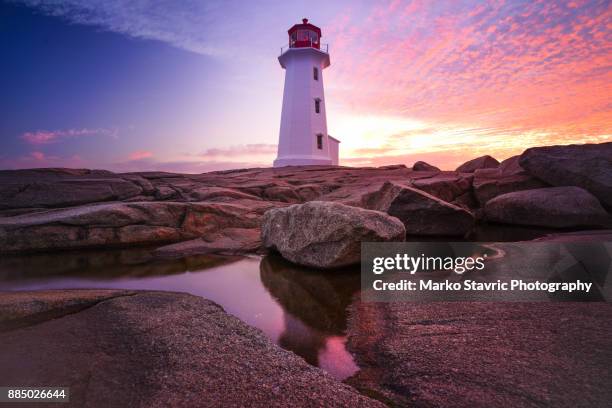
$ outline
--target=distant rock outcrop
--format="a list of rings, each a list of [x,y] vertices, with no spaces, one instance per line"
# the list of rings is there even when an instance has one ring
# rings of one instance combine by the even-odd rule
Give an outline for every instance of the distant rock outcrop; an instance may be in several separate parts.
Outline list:
[[[538,147],[527,149],[521,156],[519,162],[522,167],[532,175],[554,186],[576,186],[584,188],[593,194],[606,206],[612,207],[612,142],[607,143],[558,146]]]
[[[0,252],[38,251],[81,248],[129,247],[142,244],[165,245],[183,241],[191,242],[159,250],[160,255],[174,257],[184,253],[236,253],[257,252],[263,249],[258,238],[263,215],[269,209],[315,201],[333,202],[361,208],[379,210],[400,216],[409,234],[434,236],[439,235],[461,236],[471,231],[474,213],[480,222],[488,201],[504,194],[554,186],[578,186],[592,193],[609,212],[612,207],[612,142],[595,145],[556,146],[528,149],[523,155],[511,157],[499,164],[488,155],[472,160],[455,171],[439,171],[417,161],[413,170],[403,165],[372,167],[307,166],[301,167],[240,169],[197,174],[183,174],[160,172],[117,173],[101,170],[73,169],[39,169],[0,171]],[[506,218],[504,222],[523,223],[520,218]],[[386,194],[387,208],[379,202]]]
[[[500,163],[493,157],[488,155],[486,155],[473,159],[459,166],[456,170],[457,172],[468,173],[472,173],[476,170],[479,169],[494,168],[498,167]]]
[[[412,167],[413,172],[414,171],[442,171],[437,167],[432,165],[424,161],[416,161]]]
[[[301,265],[319,268],[336,268],[359,263],[361,242],[403,241],[405,237],[405,228],[399,220],[381,212],[352,207],[337,203],[314,201],[271,210],[265,213],[262,223],[262,239],[264,247],[277,250],[284,258]]]
[[[591,226],[605,226],[609,221],[609,216],[595,197],[584,189],[577,187],[551,187],[546,188],[526,190],[501,195],[487,202],[484,209],[486,219],[490,221],[512,224],[539,226],[557,228]]]

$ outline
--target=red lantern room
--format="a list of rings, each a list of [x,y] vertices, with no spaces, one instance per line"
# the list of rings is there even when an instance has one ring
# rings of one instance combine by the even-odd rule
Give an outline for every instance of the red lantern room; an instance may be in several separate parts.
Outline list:
[[[289,38],[289,48],[299,48],[310,47],[320,49],[321,29],[309,23],[308,19],[304,18],[301,24],[296,24],[288,30]]]

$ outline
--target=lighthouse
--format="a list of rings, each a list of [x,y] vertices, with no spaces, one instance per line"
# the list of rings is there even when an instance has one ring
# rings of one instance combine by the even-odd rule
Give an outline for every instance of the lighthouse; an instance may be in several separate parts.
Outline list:
[[[281,53],[278,59],[281,66],[285,71],[285,77],[277,159],[274,162],[274,167],[312,165],[338,165],[339,141],[327,134],[326,107],[323,80],[323,70],[331,64],[327,45],[321,43],[322,32],[320,28],[303,19],[301,24],[296,24],[288,30],[288,46],[281,48]]]

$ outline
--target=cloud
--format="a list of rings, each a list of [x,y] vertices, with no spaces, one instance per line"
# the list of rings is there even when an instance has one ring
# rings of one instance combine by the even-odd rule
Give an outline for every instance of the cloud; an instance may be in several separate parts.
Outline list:
[[[32,145],[42,145],[56,143],[62,140],[72,138],[77,138],[85,136],[106,136],[117,137],[117,130],[105,129],[102,128],[94,129],[81,128],[83,129],[54,130],[56,131],[40,130],[32,132],[27,132],[21,135],[21,138],[28,143]]]
[[[107,165],[103,167],[119,172],[160,171],[191,173],[195,174],[220,170],[261,167],[270,167],[277,150],[277,146],[272,144],[243,144],[220,148],[210,148],[198,154],[185,154],[174,160],[157,160],[150,151],[135,151],[129,155],[128,160]]]
[[[398,1],[376,3],[365,12],[341,15],[328,25],[327,35],[336,38],[332,48],[334,62],[326,77],[330,101],[338,101],[344,110],[356,115],[375,114],[411,118],[437,129],[452,127],[495,130],[483,133],[473,132],[476,141],[485,147],[492,136],[514,135],[505,142],[520,147],[534,133],[553,135],[548,142],[579,142],[589,138],[610,137],[612,80],[610,53],[612,42],[609,25],[612,18],[612,11],[607,0],[580,2],[567,6],[562,2],[538,0],[530,2],[444,2]],[[385,138],[390,144],[396,141]]]
[[[199,158],[208,160],[211,159],[215,159],[221,157],[225,157],[234,158],[242,156],[267,156],[271,157],[277,153],[277,145],[273,144],[246,144],[242,145],[236,145],[223,148],[210,148],[198,155]]]
[[[14,169],[37,168],[59,167],[74,168],[84,167],[84,162],[79,155],[74,155],[65,157],[50,155],[40,151],[33,151],[28,154],[16,157],[0,157],[0,169]]]
[[[129,160],[134,161],[136,161],[153,157],[153,153],[149,151],[138,150],[140,151],[135,151],[130,154],[129,156]]]
[[[269,44],[270,38],[276,38],[278,32],[270,31],[268,21],[264,18],[253,18],[266,8],[293,10],[290,5],[272,1],[244,2],[235,2],[219,0],[154,1],[144,0],[14,0],[14,2],[24,4],[51,16],[59,17],[76,24],[88,25],[136,38],[160,41],[181,49],[204,55],[219,57],[219,56],[238,55],[237,49],[263,49],[254,43]],[[248,43],[244,41],[245,29],[248,25],[248,32],[259,34],[249,37]],[[277,44],[270,51],[275,54]]]

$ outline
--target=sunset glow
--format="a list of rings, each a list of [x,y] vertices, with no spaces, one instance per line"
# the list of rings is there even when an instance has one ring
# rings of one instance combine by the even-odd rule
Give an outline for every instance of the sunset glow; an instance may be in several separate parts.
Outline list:
[[[1,29],[8,63],[2,83],[3,91],[0,160],[1,168],[60,166],[102,167],[120,171],[157,170],[196,172],[250,166],[269,166],[275,158],[284,74],[277,60],[280,46],[287,42],[286,30],[305,15],[323,29],[323,42],[330,44],[331,65],[324,73],[329,134],[341,140],[341,164],[376,166],[425,160],[447,170],[478,154],[490,154],[501,160],[536,145],[600,142],[612,140],[612,9],[608,1],[440,1],[320,2],[246,3],[206,2],[199,5],[158,4],[145,6],[120,0],[104,2],[65,0],[45,2],[27,0],[3,5]],[[245,24],[249,26],[248,45],[242,36]],[[22,62],[23,51],[32,55]]]

